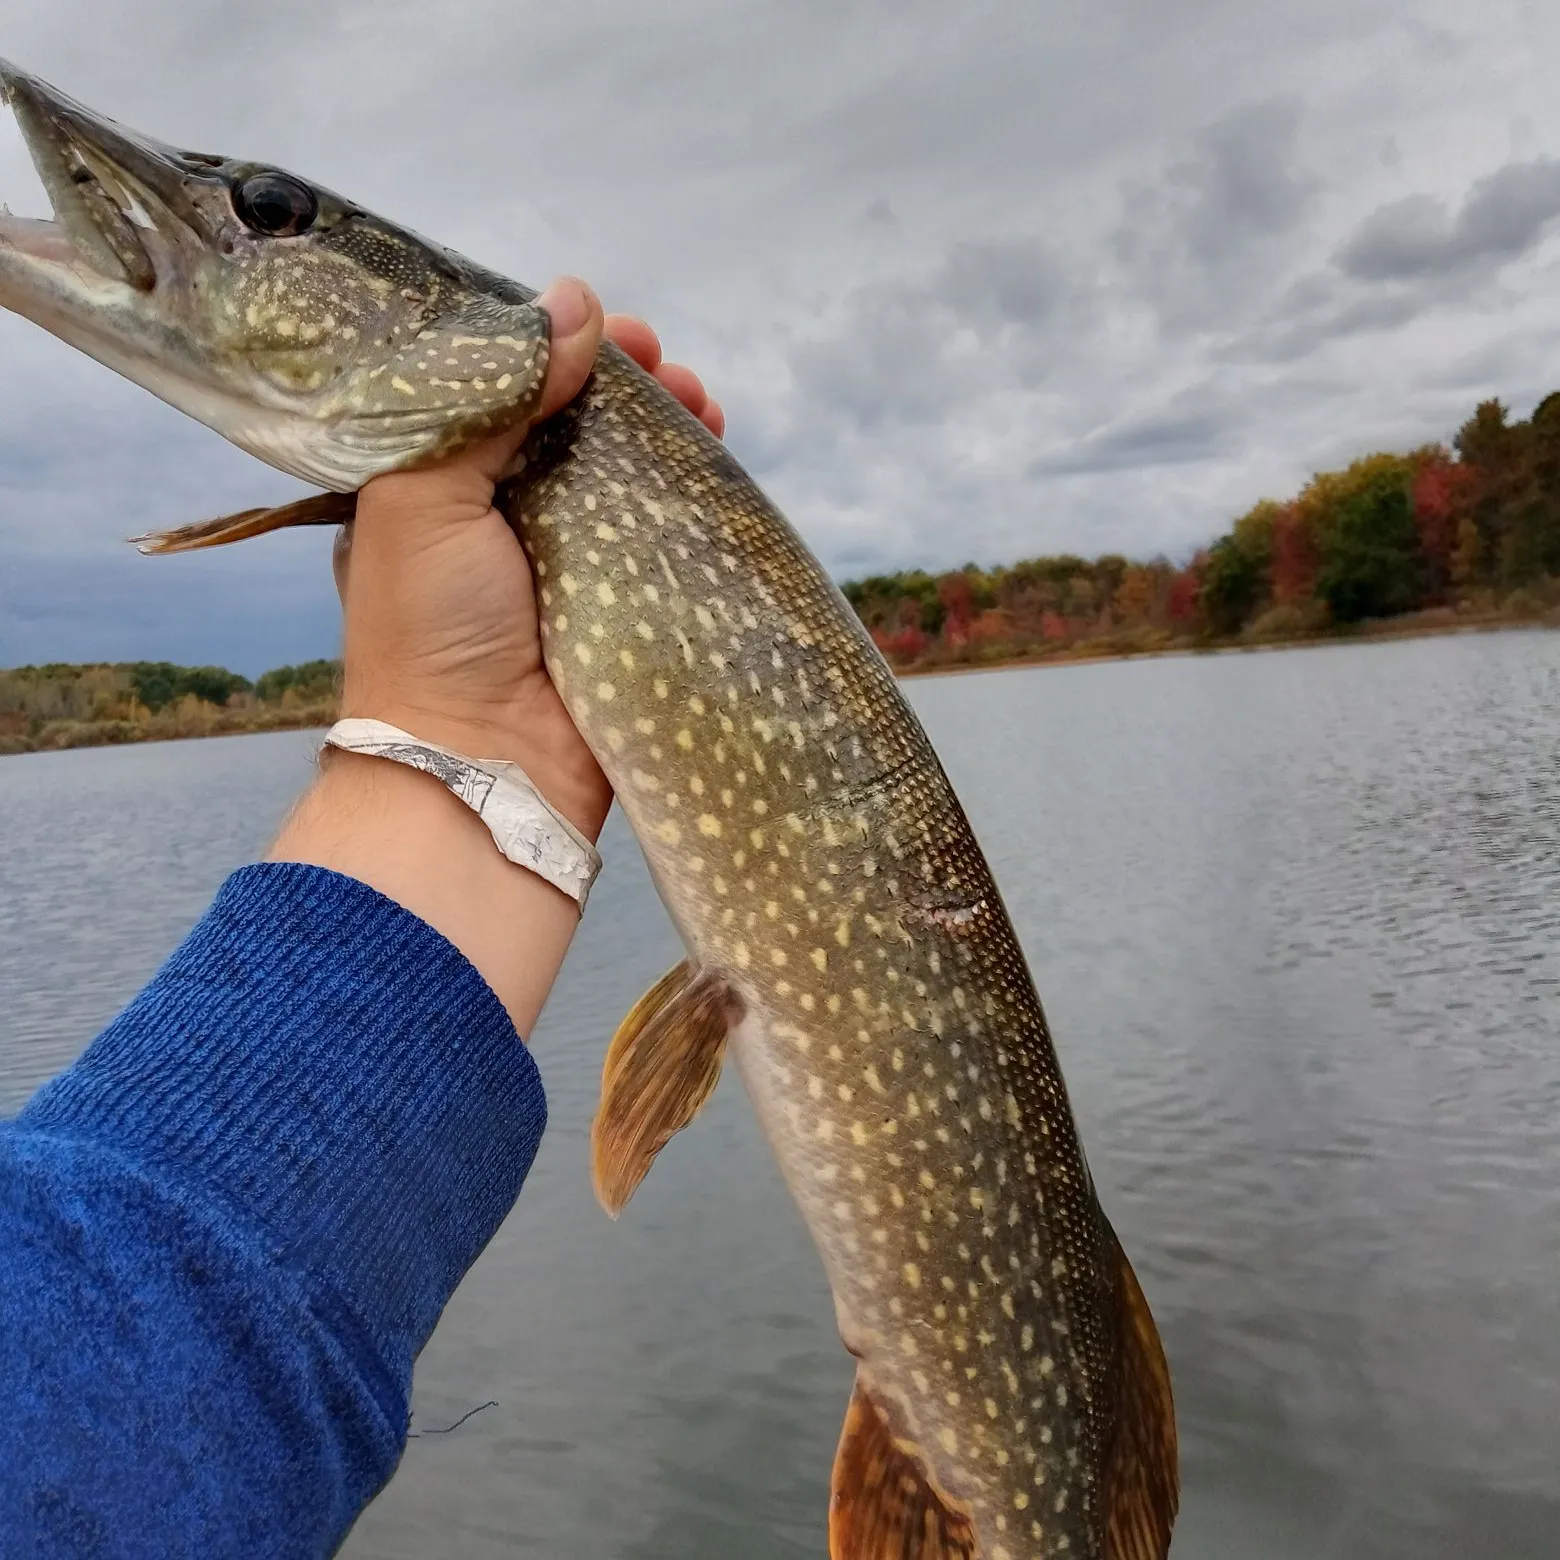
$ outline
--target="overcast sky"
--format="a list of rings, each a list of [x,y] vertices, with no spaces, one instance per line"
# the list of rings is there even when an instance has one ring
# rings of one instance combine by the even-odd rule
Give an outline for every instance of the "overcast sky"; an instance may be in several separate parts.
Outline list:
[[[280,162],[529,283],[568,269],[590,277],[611,307],[644,312],[728,407],[731,445],[838,575],[1060,552],[1188,555],[1260,496],[1289,494],[1311,472],[1367,450],[1447,437],[1477,399],[1496,393],[1522,413],[1560,380],[1560,6],[1370,0],[939,0],[567,0],[268,0],[265,4],[0,0],[3,52],[100,110],[182,146]],[[296,492],[294,485],[18,319],[0,314],[0,663],[140,657],[223,662],[247,671],[335,650],[326,537],[289,535],[191,559],[141,560],[121,538]],[[42,198],[10,122],[0,124],[0,196],[22,214],[43,214]]]

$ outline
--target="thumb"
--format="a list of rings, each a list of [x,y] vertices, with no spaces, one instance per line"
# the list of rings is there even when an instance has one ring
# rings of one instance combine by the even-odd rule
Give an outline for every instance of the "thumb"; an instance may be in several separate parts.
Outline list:
[[[583,387],[594,364],[604,330],[604,310],[594,291],[584,282],[571,276],[555,280],[536,301],[551,317],[551,341],[548,373],[543,396],[535,420],[546,418],[564,407]]]
[[[549,314],[551,325],[547,375],[542,398],[532,416],[521,425],[475,449],[474,466],[487,481],[496,482],[505,473],[531,426],[559,411],[577,395],[588,379],[604,336],[604,310],[596,294],[586,283],[574,277],[562,277],[551,283],[535,302]]]

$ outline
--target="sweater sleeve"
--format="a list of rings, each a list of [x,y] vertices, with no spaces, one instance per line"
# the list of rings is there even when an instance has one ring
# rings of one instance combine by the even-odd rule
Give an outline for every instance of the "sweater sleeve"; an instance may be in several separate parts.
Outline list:
[[[331,1554],[394,1469],[405,1442],[412,1364],[454,1288],[510,1209],[531,1164],[546,1117],[537,1068],[492,991],[458,951],[425,923],[361,883],[317,868],[273,863],[230,877],[202,922],[142,993],[66,1073],[44,1086],[0,1136],[0,1553],[41,1557],[180,1557],[310,1560]]]

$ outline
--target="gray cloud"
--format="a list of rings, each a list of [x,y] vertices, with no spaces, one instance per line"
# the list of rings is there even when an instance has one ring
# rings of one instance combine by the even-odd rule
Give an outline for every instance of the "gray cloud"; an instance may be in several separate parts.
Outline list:
[[[1032,473],[1058,475],[1151,469],[1163,465],[1205,461],[1228,445],[1231,419],[1227,412],[1166,410],[1123,422],[1096,437],[1082,441],[1068,452],[1036,460],[1031,469]]]
[[[1150,174],[1129,179],[1123,187],[1124,216],[1114,238],[1115,254],[1172,327],[1218,319],[1233,299],[1261,289],[1286,256],[1281,244],[1299,228],[1315,192],[1315,182],[1298,161],[1303,110],[1297,99],[1287,97],[1234,108],[1195,134],[1189,154]]]
[[[1509,262],[1533,248],[1560,213],[1560,160],[1543,159],[1509,164],[1475,183],[1454,216],[1440,198],[1422,194],[1408,196],[1382,207],[1365,220],[1338,252],[1337,263],[1346,274],[1367,281],[1412,280]]]
[[[211,0],[151,0],[134,7],[0,0],[7,53],[123,121],[193,147],[276,159],[529,282],[566,268],[590,276],[613,306],[644,311],[728,405],[732,445],[838,573],[1062,550],[1184,556],[1263,494],[1288,491],[1319,465],[1387,441],[1446,436],[1464,413],[1461,392],[1538,396],[1560,351],[1560,292],[1545,271],[1560,110],[1532,63],[1560,51],[1560,12],[1468,22],[1453,0],[1422,0],[1409,23],[1393,0],[1112,0],[1086,9],[1052,0],[979,0],[955,9],[926,0],[671,0],[652,8],[605,0],[546,7],[473,0],[435,16],[421,0],[283,0],[247,10]],[[277,498],[293,486],[17,320],[0,318],[0,662],[101,654],[227,660],[248,671],[329,648],[336,622],[322,538],[274,538],[197,560],[138,560],[124,535]],[[0,198],[29,197],[25,160],[0,123]]]

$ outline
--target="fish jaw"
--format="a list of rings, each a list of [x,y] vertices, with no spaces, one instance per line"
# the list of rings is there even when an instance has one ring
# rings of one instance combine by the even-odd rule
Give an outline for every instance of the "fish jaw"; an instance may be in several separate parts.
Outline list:
[[[540,399],[549,355],[549,326],[534,294],[289,172],[249,161],[185,151],[121,127],[9,63],[0,60],[0,104],[12,109],[55,214],[51,223],[0,215],[0,306],[22,315],[282,471],[337,492],[352,492],[376,475],[433,461],[522,421]],[[309,225],[296,232],[260,232],[243,214],[243,193],[263,178],[300,192]]]

